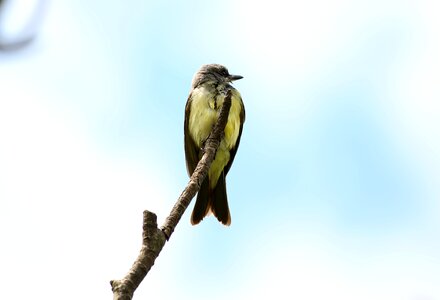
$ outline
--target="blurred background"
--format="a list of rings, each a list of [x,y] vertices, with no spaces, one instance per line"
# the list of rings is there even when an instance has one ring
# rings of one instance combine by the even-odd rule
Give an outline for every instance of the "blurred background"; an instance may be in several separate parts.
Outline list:
[[[142,210],[148,209],[157,213],[161,225],[188,180],[184,163],[183,138],[184,108],[193,75],[204,63],[221,63],[245,78],[234,84],[244,98],[247,116],[239,151],[227,180],[232,223],[228,229],[210,217],[194,228],[189,221],[192,204],[133,299],[251,299],[259,296],[274,299],[386,299],[423,300],[440,299],[440,24],[437,7],[432,1],[352,1],[348,0],[295,2],[278,0],[256,2],[251,0],[207,2],[203,1],[73,1],[3,0],[0,9],[0,124],[0,278],[4,299],[112,299],[109,280],[123,278],[137,255],[141,244]]]

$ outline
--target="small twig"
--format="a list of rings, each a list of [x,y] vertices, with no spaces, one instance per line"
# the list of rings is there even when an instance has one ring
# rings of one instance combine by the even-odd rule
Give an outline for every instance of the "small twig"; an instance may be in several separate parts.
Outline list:
[[[160,230],[157,226],[157,216],[153,213],[145,210],[143,216],[143,243],[140,253],[129,271],[123,279],[110,281],[112,288],[114,300],[128,300],[132,299],[134,292],[147,274],[151,268],[166,242],[171,236],[174,230],[192,199],[198,191],[209,170],[221,141],[227,121],[231,104],[231,93],[230,89],[227,93],[221,109],[219,117],[210,135],[205,144],[204,153],[192,175],[186,187],[179,197]]]

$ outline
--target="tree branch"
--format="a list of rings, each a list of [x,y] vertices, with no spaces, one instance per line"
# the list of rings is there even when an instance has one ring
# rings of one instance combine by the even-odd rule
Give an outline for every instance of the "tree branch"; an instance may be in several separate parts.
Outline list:
[[[164,223],[160,230],[157,226],[157,218],[155,214],[146,210],[143,212],[143,241],[140,253],[129,271],[123,279],[110,281],[112,288],[114,300],[128,300],[132,299],[134,292],[147,274],[151,268],[166,242],[170,238],[182,216],[193,198],[199,190],[202,183],[205,178],[212,163],[223,136],[231,105],[231,91],[228,90],[220,112],[219,117],[212,131],[205,144],[204,153],[192,175],[186,187],[181,194]]]

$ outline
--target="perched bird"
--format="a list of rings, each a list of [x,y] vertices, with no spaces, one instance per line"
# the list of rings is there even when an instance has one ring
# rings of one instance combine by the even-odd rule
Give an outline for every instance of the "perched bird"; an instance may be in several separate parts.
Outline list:
[[[203,154],[204,144],[217,120],[227,91],[231,90],[231,106],[223,137],[207,176],[201,185],[191,217],[191,221],[193,225],[197,224],[207,215],[212,212],[215,217],[224,225],[230,225],[231,217],[228,205],[226,189],[226,176],[231,166],[238,148],[245,118],[245,110],[240,93],[230,84],[234,81],[244,77],[237,75],[230,75],[226,67],[218,64],[208,64],[202,66],[193,78],[191,90],[185,108],[184,133],[186,165],[189,176],[191,176]]]

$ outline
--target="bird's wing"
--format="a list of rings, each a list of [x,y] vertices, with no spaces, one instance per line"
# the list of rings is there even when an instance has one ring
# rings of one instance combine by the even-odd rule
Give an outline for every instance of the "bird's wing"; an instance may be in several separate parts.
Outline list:
[[[240,125],[239,134],[236,142],[234,147],[230,150],[230,158],[227,164],[224,169],[225,175],[226,176],[232,164],[238,148],[239,146],[241,136],[244,122],[245,120],[245,110],[243,102],[241,97],[240,94],[237,93],[240,98],[241,107],[240,118]]]
[[[185,108],[184,129],[184,140],[185,154],[187,171],[190,177],[195,169],[199,161],[199,155],[200,149],[198,148],[190,135],[189,130],[190,107],[192,102],[192,94],[190,94],[187,101]]]

